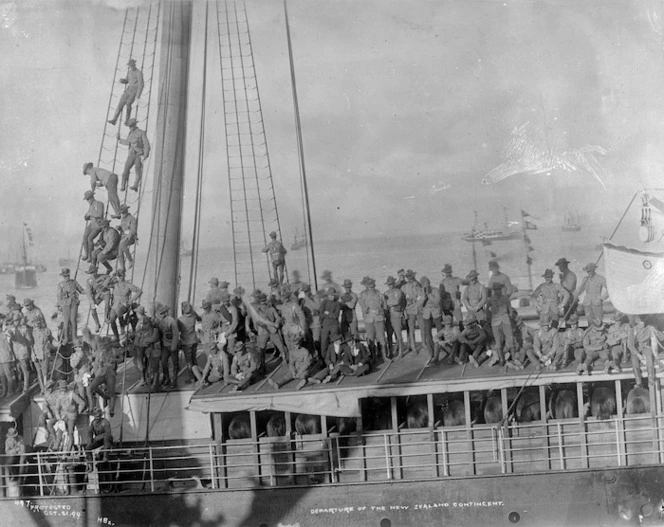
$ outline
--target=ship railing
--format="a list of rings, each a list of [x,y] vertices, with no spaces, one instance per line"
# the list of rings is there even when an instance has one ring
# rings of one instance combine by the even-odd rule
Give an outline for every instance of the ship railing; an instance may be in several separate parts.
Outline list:
[[[98,449],[94,450],[77,449],[70,451],[46,451],[28,452],[21,456],[0,455],[0,494],[5,497],[26,496],[57,496],[73,494],[83,491],[94,494],[122,490],[145,492],[169,491],[212,487],[216,445],[207,443],[200,445],[152,446],[132,448],[113,448],[106,451]]]
[[[84,491],[89,494],[121,491],[136,492],[167,492],[193,490],[253,488],[257,486],[297,486],[374,481],[425,479],[495,474],[526,473],[657,464],[664,462],[664,416],[639,415],[606,419],[580,418],[507,424],[503,426],[485,425],[378,431],[340,435],[313,434],[306,436],[260,437],[256,440],[242,439],[182,445],[156,445],[88,451],[81,449],[68,452],[30,452],[20,456],[0,456],[0,489],[4,497],[69,495]]]

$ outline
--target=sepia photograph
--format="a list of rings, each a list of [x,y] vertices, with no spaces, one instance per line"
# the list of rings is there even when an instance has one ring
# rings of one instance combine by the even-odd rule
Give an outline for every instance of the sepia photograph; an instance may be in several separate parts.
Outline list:
[[[246,526],[250,527],[363,526],[609,526],[664,525],[664,148],[664,2],[657,0],[0,0],[0,402],[0,524],[27,526]]]

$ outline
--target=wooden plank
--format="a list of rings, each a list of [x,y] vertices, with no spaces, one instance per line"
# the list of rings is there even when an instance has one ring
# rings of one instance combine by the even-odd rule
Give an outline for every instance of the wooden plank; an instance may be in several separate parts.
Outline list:
[[[507,395],[507,391],[504,387],[501,391],[501,400],[503,415],[502,429],[506,432],[503,436],[506,444],[500,445],[505,455],[504,462],[505,460],[505,469],[507,473],[513,472],[512,457],[511,453],[512,443],[509,433],[509,426],[504,426],[508,423],[509,415],[508,417],[509,405]]]
[[[219,413],[212,413],[214,436],[216,440],[216,445],[217,449],[216,452],[215,463],[218,467],[216,471],[217,483],[217,488],[227,488],[228,484],[226,468],[225,448],[223,434],[223,414]]]
[[[396,462],[398,467],[397,474],[397,479],[403,479],[403,473],[402,466],[403,464],[401,454],[399,428],[398,417],[397,398],[393,395],[390,399],[391,405],[392,426],[393,432],[393,436],[395,440]],[[389,465],[394,468],[394,458],[391,458]],[[391,440],[390,436],[390,446],[387,450],[390,454],[392,453]]]

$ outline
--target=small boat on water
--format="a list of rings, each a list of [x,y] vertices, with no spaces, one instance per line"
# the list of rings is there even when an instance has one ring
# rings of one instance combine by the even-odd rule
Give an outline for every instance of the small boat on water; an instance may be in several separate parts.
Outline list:
[[[486,222],[481,227],[478,220],[477,211],[474,211],[475,220],[470,233],[467,233],[462,236],[462,240],[469,242],[487,242],[509,240],[519,239],[522,235],[520,231],[521,230],[513,229],[514,222],[509,222],[507,218],[507,214],[505,211],[505,225],[501,228],[489,228]]]
[[[290,247],[291,250],[296,251],[294,250],[299,250],[308,246],[306,237],[298,233],[294,236],[294,240]]]

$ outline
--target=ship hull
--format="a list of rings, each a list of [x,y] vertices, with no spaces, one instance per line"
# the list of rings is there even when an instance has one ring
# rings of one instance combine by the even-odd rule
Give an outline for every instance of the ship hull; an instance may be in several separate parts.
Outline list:
[[[94,525],[132,526],[137,525],[203,525],[252,526],[323,525],[327,526],[428,525],[612,526],[638,524],[640,514],[643,524],[660,524],[664,495],[664,466],[625,468],[430,480],[348,484],[305,487],[258,488],[238,490],[196,490],[141,494],[114,494],[0,499],[0,512],[7,525],[47,525],[51,526]]]

